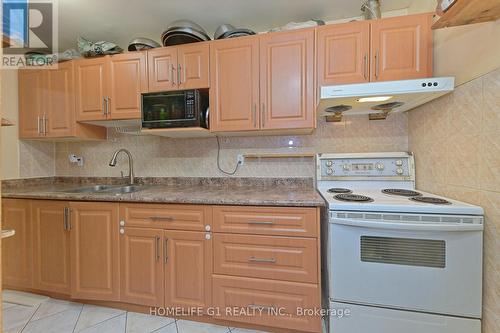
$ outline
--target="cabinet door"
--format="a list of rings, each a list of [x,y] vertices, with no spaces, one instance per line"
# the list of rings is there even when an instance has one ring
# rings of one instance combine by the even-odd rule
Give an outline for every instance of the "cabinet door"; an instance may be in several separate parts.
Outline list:
[[[164,284],[163,235],[163,231],[159,229],[133,228],[123,228],[124,233],[120,235],[121,301],[128,303],[159,307],[164,305]]]
[[[147,91],[147,72],[146,53],[140,52],[114,55],[109,58],[109,84],[107,96],[109,97],[108,104],[108,118],[115,119],[141,119],[141,93]]]
[[[45,111],[46,119],[47,137],[68,137],[74,135],[75,117],[75,106],[74,83],[73,77],[74,73],[74,66],[72,61],[59,64],[57,69],[46,71],[47,78],[46,82],[47,86],[46,103],[46,107]]]
[[[76,106],[77,120],[80,121],[105,120],[106,119],[104,98],[106,97],[107,73],[107,57],[98,57],[100,58],[84,59],[75,61],[75,86]]]
[[[260,88],[261,110],[261,129],[278,129],[315,128],[314,67],[314,28],[288,32],[270,33],[260,37]]]
[[[71,298],[88,299],[111,301],[119,301],[119,241],[118,204],[110,203],[103,203],[89,202],[87,203],[71,203],[70,206],[72,211],[70,220],[71,268]]]
[[[148,56],[148,71],[149,75],[148,84],[149,92],[156,92],[177,90],[177,79],[178,75],[177,66],[177,47],[166,47],[150,50],[147,52]]]
[[[215,132],[259,130],[259,115],[258,111],[259,105],[259,38],[254,36],[213,42],[210,47],[210,71],[211,75],[210,104],[210,129]]]
[[[34,264],[34,288],[41,290],[66,294],[70,293],[69,231],[67,230],[64,215],[64,210],[67,205],[65,202],[49,201],[34,201],[32,203],[33,236],[34,252],[33,258]]]
[[[7,230],[11,229],[15,230],[15,235],[6,239],[2,240],[2,281],[4,285],[13,287],[28,288],[32,288],[32,226],[29,200],[5,199],[2,202],[2,229]]]
[[[212,241],[205,238],[206,233],[202,232],[168,231],[164,231],[164,238],[165,284],[165,306],[186,308],[195,307],[205,307],[210,306],[211,302],[212,248]]]
[[[44,83],[44,70],[27,69],[27,70],[18,70],[19,98],[19,135],[21,139],[37,138],[40,137],[40,129],[41,123],[40,119],[43,115],[43,110],[45,90]]]
[[[371,21],[371,48],[372,52],[371,81],[377,81],[398,80],[423,78],[432,76],[432,43],[433,45],[431,26],[432,22],[432,18],[430,14],[421,14],[417,15],[404,16]]]
[[[336,24],[328,25],[317,28],[317,42],[318,82],[319,86],[328,85],[369,82],[369,71],[370,23],[367,21],[358,21],[341,24]]]
[[[179,87],[181,90],[209,88],[209,43],[195,43],[190,45],[180,46],[178,50]]]

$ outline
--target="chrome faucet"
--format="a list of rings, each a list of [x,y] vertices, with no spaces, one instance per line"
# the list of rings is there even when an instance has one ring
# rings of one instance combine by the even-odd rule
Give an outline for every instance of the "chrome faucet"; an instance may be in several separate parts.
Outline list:
[[[133,168],[133,158],[131,152],[126,149],[121,149],[117,150],[113,155],[111,161],[109,162],[109,166],[112,167],[116,167],[117,157],[120,152],[124,152],[128,156],[129,166],[129,185],[133,185],[135,182],[135,180]]]

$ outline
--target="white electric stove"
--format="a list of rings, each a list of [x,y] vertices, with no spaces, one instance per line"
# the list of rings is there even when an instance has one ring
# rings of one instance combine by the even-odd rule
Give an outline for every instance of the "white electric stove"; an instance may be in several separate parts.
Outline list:
[[[411,153],[395,153],[343,154],[319,154],[317,158],[317,188],[328,204],[327,236],[323,245],[325,293],[330,309],[329,325],[331,333],[400,333],[477,333],[481,331],[483,208],[421,191],[415,189],[414,159]]]

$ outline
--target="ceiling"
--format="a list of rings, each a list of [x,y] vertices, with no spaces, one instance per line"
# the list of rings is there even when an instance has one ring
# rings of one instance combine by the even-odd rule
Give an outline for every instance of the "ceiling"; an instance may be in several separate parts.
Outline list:
[[[59,49],[76,48],[76,39],[80,35],[94,41],[105,40],[114,42],[126,49],[129,41],[135,37],[146,37],[151,38],[159,42],[161,33],[165,30],[170,22],[179,19],[190,19],[204,27],[211,37],[218,26],[223,23],[229,23],[237,27],[247,27],[256,31],[265,31],[292,21],[300,22],[313,18],[322,19],[326,21],[359,16],[362,0],[209,0],[78,0],[59,0]],[[382,0],[382,11],[394,10],[407,8],[412,0]]]

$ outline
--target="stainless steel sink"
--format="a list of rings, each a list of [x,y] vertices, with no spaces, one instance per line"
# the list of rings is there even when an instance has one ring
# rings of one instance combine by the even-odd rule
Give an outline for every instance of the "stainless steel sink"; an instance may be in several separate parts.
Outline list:
[[[109,185],[92,185],[94,186],[89,186],[76,188],[63,190],[60,192],[71,193],[95,193],[109,190],[116,187],[117,186]]]
[[[100,192],[102,193],[106,193],[118,195],[123,194],[133,193],[136,192],[141,191],[147,188],[147,187],[140,185],[129,185],[125,186],[116,187]]]

